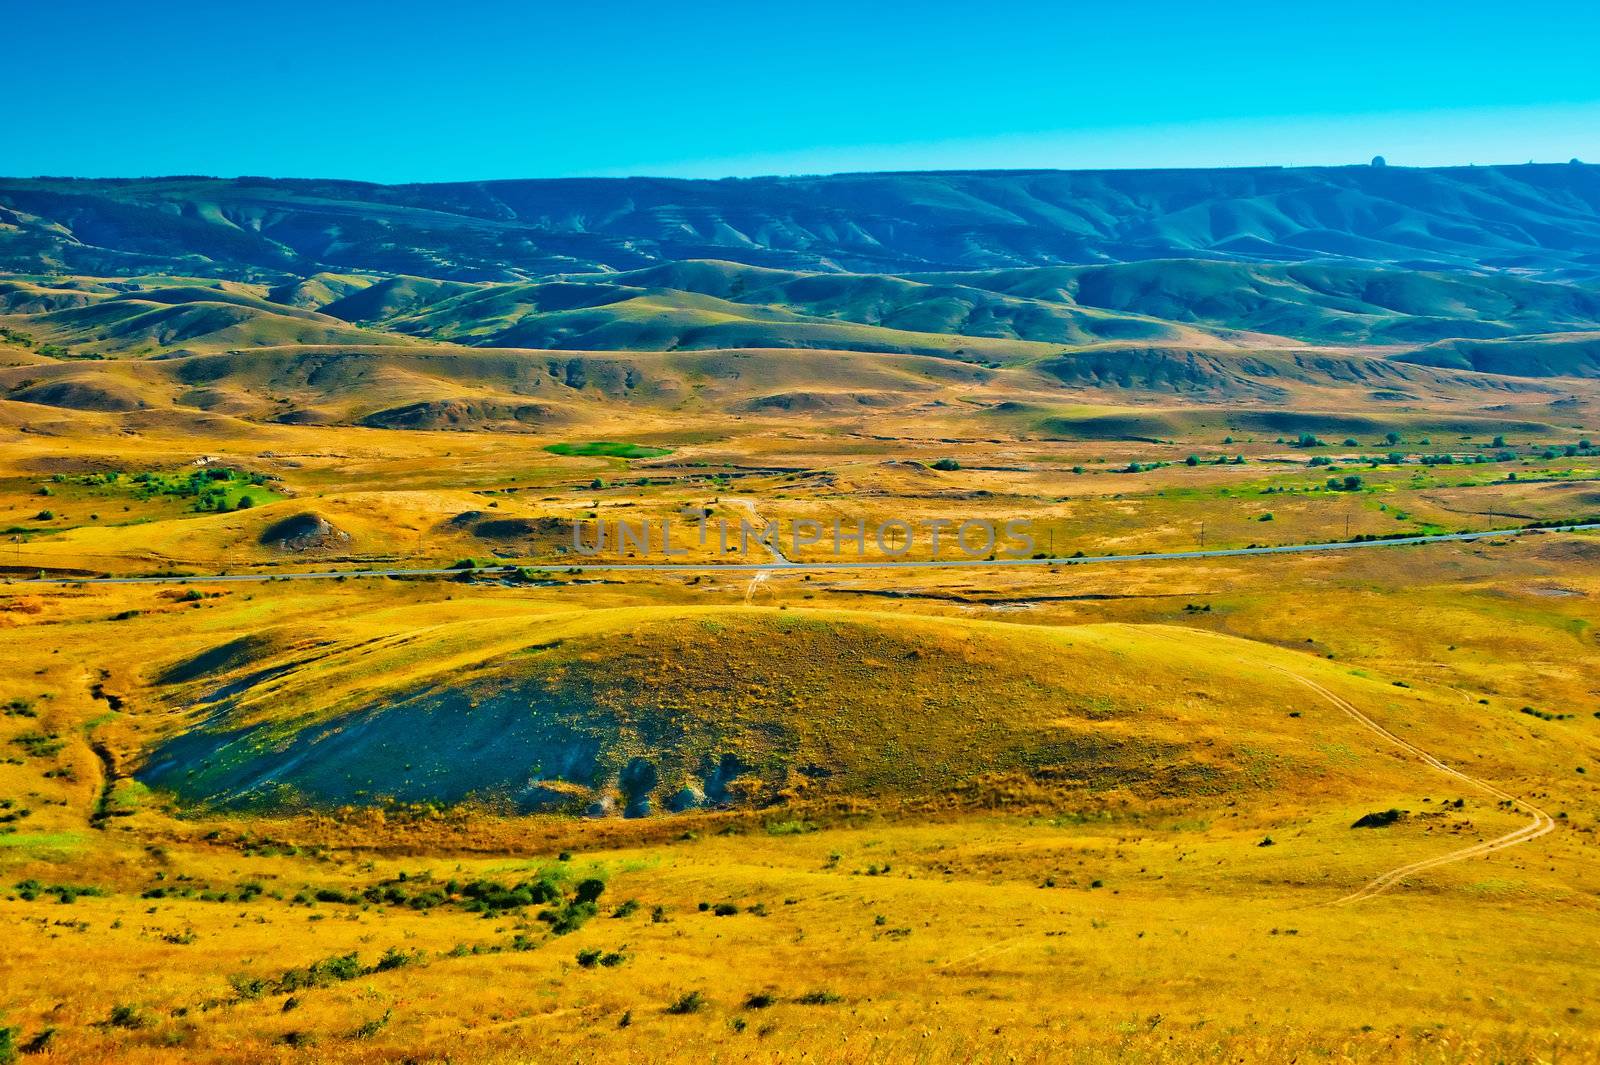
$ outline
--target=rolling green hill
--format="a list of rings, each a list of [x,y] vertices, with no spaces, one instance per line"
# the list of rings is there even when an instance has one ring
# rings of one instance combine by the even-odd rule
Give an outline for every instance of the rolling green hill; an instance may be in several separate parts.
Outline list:
[[[1113,349],[1102,357],[1118,360],[1120,349],[1258,347],[1297,343],[1412,348],[1442,339],[1478,340],[1592,329],[1600,324],[1600,289],[1508,277],[1305,265],[1286,267],[1185,260],[1083,268],[1062,267],[915,277],[782,271],[711,261],[682,262],[625,273],[573,275],[538,283],[442,287],[433,303],[411,279],[398,279],[412,298],[394,317],[364,316],[362,321],[398,332],[469,345],[596,350],[674,350],[679,348],[796,347],[989,357],[1041,355],[1040,344]],[[378,292],[377,285],[329,307],[329,313]],[[1518,374],[1516,360],[1503,357],[1492,372]],[[983,344],[984,340],[1025,342],[1016,348]],[[1460,361],[1437,364],[1481,370]],[[1542,365],[1531,375],[1546,376],[1553,371]],[[1581,362],[1565,372],[1589,372]]]
[[[1451,340],[1435,343],[1397,357],[1416,364],[1489,373],[1542,377],[1547,376],[1600,376],[1600,332],[1577,332],[1542,336],[1525,336],[1486,340]]]
[[[676,350],[682,348],[807,348],[946,355],[962,352],[995,358],[1029,353],[1031,344],[1088,344],[1110,339],[1180,340],[1189,332],[1167,324],[1011,298],[974,289],[937,288],[896,279],[855,275],[779,275],[721,263],[693,263],[662,270],[477,289],[383,323],[388,329],[433,339],[474,345],[589,350]],[[751,274],[766,286],[746,288],[740,284]]]
[[[1255,331],[1316,343],[1419,344],[1446,338],[1482,339],[1587,328],[1600,319],[1600,287],[1534,281],[1509,274],[1471,274],[1359,268],[1313,264],[1271,266],[1198,260],[1162,260],[1079,269],[1063,267],[917,277],[1047,302],[1063,302],[1179,322]]]
[[[363,330],[337,318],[289,304],[272,301],[241,286],[207,284],[163,285],[158,277],[150,284],[92,282],[68,288],[13,282],[0,291],[0,325],[28,341],[41,352],[81,357],[165,355],[297,344],[405,344],[405,338],[386,333]]]

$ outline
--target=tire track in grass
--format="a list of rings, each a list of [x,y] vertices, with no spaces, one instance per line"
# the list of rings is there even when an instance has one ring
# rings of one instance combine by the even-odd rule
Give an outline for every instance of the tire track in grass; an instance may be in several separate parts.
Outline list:
[[[1404,865],[1381,874],[1351,893],[1332,901],[1327,905],[1346,905],[1382,894],[1410,877],[1437,867],[1480,856],[1537,839],[1555,830],[1556,822],[1542,809],[1446,763],[1422,748],[1387,729],[1347,700],[1307,677],[1274,663],[1265,663],[1269,668],[1315,693],[1362,727],[1412,755],[1431,768],[1528,814],[1531,819],[1527,825],[1490,840]],[[1147,629],[1160,637],[1182,643],[1177,637]],[[1187,629],[1183,631],[1210,636],[1218,635],[1199,629]]]
[[[1488,854],[1542,837],[1555,829],[1555,821],[1542,809],[1447,764],[1416,745],[1400,737],[1376,722],[1351,703],[1312,680],[1277,665],[1270,667],[1316,693],[1363,727],[1413,755],[1435,770],[1506,803],[1530,816],[1530,823],[1496,838],[1389,870],[1331,904],[1342,905],[1361,901],[1383,893],[1416,874],[1444,865]]]

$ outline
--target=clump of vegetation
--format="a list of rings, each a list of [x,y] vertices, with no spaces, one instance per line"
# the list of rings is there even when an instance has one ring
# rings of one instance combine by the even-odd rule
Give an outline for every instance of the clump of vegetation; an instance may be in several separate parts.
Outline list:
[[[104,889],[94,885],[44,884],[35,879],[27,879],[16,884],[17,897],[24,901],[33,901],[43,895],[53,895],[60,904],[70,904],[80,897],[103,897],[109,893]]]
[[[685,993],[668,1005],[665,1012],[672,1015],[686,1015],[700,1012],[708,1005],[708,1001],[700,991],[696,990]]]
[[[1391,808],[1383,811],[1367,813],[1355,821],[1350,827],[1355,828],[1376,828],[1387,827],[1399,821],[1405,816],[1404,811],[1395,808]]]
[[[627,956],[621,951],[604,951],[600,949],[587,949],[578,952],[576,956],[577,963],[581,968],[608,967],[616,967],[626,961]]]
[[[931,468],[935,470],[949,472],[961,469],[961,465],[957,460],[950,458],[941,458],[931,464]]]
[[[1520,708],[1519,712],[1525,715],[1534,717],[1546,721],[1558,721],[1568,719],[1574,715],[1542,711],[1530,706],[1525,706]]]
[[[112,1009],[105,1024],[110,1027],[126,1029],[137,1029],[145,1027],[149,1023],[147,1017],[137,1007],[127,1004],[115,1004]]]
[[[538,919],[549,924],[552,934],[563,935],[575,931],[598,912],[597,900],[604,891],[604,881],[594,876],[579,882],[572,896],[562,906],[543,910],[537,915]]]
[[[523,881],[510,886],[487,880],[474,881],[459,887],[459,894],[465,900],[463,908],[471,912],[485,913],[515,909],[558,901],[563,897],[559,885],[547,877],[531,881]],[[458,894],[447,885],[447,891],[452,895]]]
[[[240,1000],[256,999],[266,994],[286,994],[323,987],[424,962],[427,956],[421,951],[411,953],[391,946],[371,967],[361,965],[357,952],[330,956],[305,966],[288,969],[272,980],[247,973],[233,973],[228,978],[229,986]]]
[[[53,483],[88,488],[99,494],[131,494],[134,499],[141,501],[162,497],[191,500],[191,509],[200,512],[222,512],[252,507],[262,502],[283,498],[270,485],[268,475],[242,471],[232,467],[206,466],[169,473],[143,471],[130,475],[120,471],[78,475],[58,474],[52,477]]]

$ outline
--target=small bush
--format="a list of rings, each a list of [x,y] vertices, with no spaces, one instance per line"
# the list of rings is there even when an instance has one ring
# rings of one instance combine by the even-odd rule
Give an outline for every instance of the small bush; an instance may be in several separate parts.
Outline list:
[[[827,1005],[836,1003],[842,1000],[840,996],[830,991],[823,989],[817,989],[800,996],[795,1001],[800,1004],[811,1005]]]
[[[538,918],[550,924],[552,933],[556,935],[565,935],[577,930],[598,912],[594,903],[573,902],[559,910],[545,910],[538,913]]]
[[[672,1002],[666,1009],[666,1013],[673,1015],[686,1015],[700,1012],[709,1004],[700,991],[696,990],[687,993]]]
[[[374,971],[383,972],[404,967],[419,962],[422,957],[421,953],[412,954],[395,947],[390,947],[380,958],[374,967]]]
[[[262,978],[243,972],[230,974],[228,980],[230,987],[238,998],[245,1000],[252,1000],[258,998],[268,991],[268,982]]]
[[[143,1027],[148,1023],[146,1018],[136,1007],[125,1004],[118,1004],[113,1007],[106,1023],[110,1027],[129,1029],[138,1029]]]
[[[1367,813],[1355,821],[1350,827],[1355,828],[1376,828],[1387,827],[1399,821],[1404,815],[1403,811],[1393,808],[1383,811]]]

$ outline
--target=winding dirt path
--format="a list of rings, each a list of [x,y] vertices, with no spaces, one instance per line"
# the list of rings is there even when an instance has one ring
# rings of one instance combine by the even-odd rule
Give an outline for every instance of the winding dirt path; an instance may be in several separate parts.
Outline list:
[[[1268,667],[1315,693],[1359,725],[1412,755],[1434,770],[1511,805],[1529,815],[1531,819],[1527,825],[1490,840],[1404,865],[1381,874],[1358,889],[1327,904],[1344,905],[1380,895],[1412,876],[1430,869],[1490,853],[1536,839],[1554,830],[1556,823],[1545,811],[1494,786],[1449,765],[1430,753],[1382,726],[1350,702],[1317,682],[1282,666],[1267,662]],[[1145,630],[1179,643],[1176,637],[1151,627]],[[1218,635],[1202,629],[1184,629],[1190,633],[1212,636]]]
[[[1521,810],[1532,818],[1529,824],[1493,839],[1402,866],[1382,874],[1331,904],[1342,905],[1360,901],[1383,893],[1411,876],[1444,865],[1484,855],[1538,838],[1554,830],[1555,822],[1545,811],[1490,784],[1453,767],[1380,725],[1351,703],[1310,679],[1274,664],[1273,669],[1316,693],[1363,727],[1413,755],[1435,770]]]

